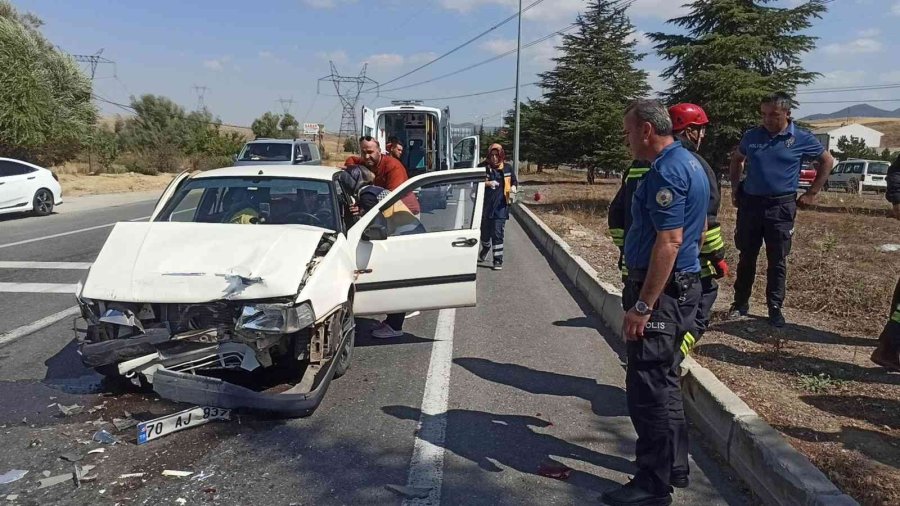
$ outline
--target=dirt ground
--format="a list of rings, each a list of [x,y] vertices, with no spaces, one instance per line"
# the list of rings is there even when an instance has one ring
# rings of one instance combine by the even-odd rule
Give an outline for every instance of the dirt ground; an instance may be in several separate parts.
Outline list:
[[[154,176],[133,173],[89,175],[60,173],[58,174],[63,191],[64,198],[74,196],[159,190],[163,190],[176,174],[161,174]]]
[[[750,320],[728,321],[723,317],[732,298],[733,277],[723,278],[710,329],[693,351],[695,358],[721,379],[847,493],[865,505],[900,505],[900,374],[889,373],[868,361],[887,316],[893,289],[900,271],[900,252],[882,253],[876,249],[880,244],[900,243],[900,223],[888,218],[888,204],[881,195],[854,196],[833,192],[821,195],[815,208],[798,212],[796,231],[788,268],[788,287],[785,311],[789,324],[777,332],[765,322],[765,255],[761,253]],[[541,174],[522,174],[523,201],[594,267],[605,281],[622,286],[617,267],[618,251],[607,236],[607,206],[618,188],[619,180],[603,180],[590,187],[579,173],[562,170]],[[729,188],[724,188],[720,217],[724,237],[732,238],[736,212],[730,205]],[[728,264],[735,269],[738,255],[731,240],[726,239]],[[542,194],[539,203],[534,200],[535,192]]]

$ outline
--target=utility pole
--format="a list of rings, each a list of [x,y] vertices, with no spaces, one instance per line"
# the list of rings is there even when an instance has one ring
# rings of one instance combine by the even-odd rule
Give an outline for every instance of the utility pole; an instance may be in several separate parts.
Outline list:
[[[379,84],[370,78],[366,77],[367,64],[363,65],[362,69],[357,76],[350,76],[340,75],[332,61],[330,60],[331,74],[319,79],[317,86],[317,95],[319,91],[319,87],[324,80],[332,83],[342,106],[342,115],[337,144],[336,151],[340,152],[342,148],[341,141],[347,136],[352,136],[354,143],[358,149],[356,140],[359,136],[356,107],[363,88],[370,84],[377,89]]]
[[[99,64],[109,64],[113,65],[113,74],[116,75],[116,71],[115,62],[101,56],[104,50],[102,47],[99,51],[92,55],[84,55],[74,54],[70,55],[76,62],[89,64],[90,71],[91,85],[92,90],[97,68]],[[93,138],[94,134],[92,132],[92,140],[89,146],[89,170],[92,174],[94,171],[93,160]]]
[[[293,98],[286,99],[279,97],[277,101],[281,106],[284,114],[285,115],[289,114],[292,106],[294,102]]]
[[[521,48],[522,20],[522,0],[519,0],[518,15],[518,23],[516,73],[515,102],[515,113],[514,152],[514,163],[513,170],[517,180],[519,173],[520,147],[520,102]]]
[[[205,98],[205,94],[211,89],[206,86],[202,86],[194,85],[192,88],[197,95],[197,111],[206,111]]]

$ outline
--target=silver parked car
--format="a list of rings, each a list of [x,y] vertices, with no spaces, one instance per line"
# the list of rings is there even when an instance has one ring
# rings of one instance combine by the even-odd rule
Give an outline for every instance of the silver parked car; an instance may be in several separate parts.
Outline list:
[[[259,138],[244,145],[241,151],[235,158],[234,166],[249,165],[320,165],[322,160],[316,142],[296,139],[277,139]]]

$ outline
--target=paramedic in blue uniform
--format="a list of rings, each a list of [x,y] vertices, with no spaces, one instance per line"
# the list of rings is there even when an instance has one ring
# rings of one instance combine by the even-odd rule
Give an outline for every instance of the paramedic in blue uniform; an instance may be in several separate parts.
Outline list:
[[[693,329],[700,296],[700,245],[705,228],[710,186],[703,168],[692,154],[673,138],[672,123],[667,109],[657,101],[639,99],[627,109],[623,123],[633,159],[652,160],[650,169],[634,194],[631,207],[632,222],[625,236],[624,253],[628,272],[622,296],[625,313],[622,331],[627,350],[626,395],[630,416],[638,437],[635,447],[637,472],[628,484],[603,493],[602,501],[611,506],[671,504],[671,491],[675,426],[683,423],[684,415],[676,364],[684,357],[679,350],[685,334]]]
[[[790,116],[793,101],[789,95],[775,92],[761,102],[762,125],[749,130],[743,135],[738,148],[733,154],[730,167],[730,177],[732,185],[732,203],[737,209],[735,244],[740,253],[736,274],[734,299],[729,312],[731,318],[747,316],[759,251],[764,241],[768,265],[766,293],[769,322],[776,327],[782,327],[785,323],[782,309],[785,297],[786,271],[786,259],[790,252],[797,206],[811,206],[830,175],[834,160],[812,133],[795,125]],[[797,199],[801,163],[808,160],[819,160],[817,174],[809,189]]]
[[[481,228],[481,246],[478,257],[479,262],[485,262],[489,253],[493,248],[493,270],[501,270],[504,257],[504,245],[505,225],[509,217],[509,207],[511,203],[511,196],[517,192],[518,181],[511,165],[505,161],[505,151],[501,145],[495,143],[490,146],[487,159],[478,166],[485,168],[486,179]]]

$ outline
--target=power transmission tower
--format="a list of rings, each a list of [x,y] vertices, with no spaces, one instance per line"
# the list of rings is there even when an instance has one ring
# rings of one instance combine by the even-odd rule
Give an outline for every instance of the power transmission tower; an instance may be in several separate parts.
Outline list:
[[[197,94],[197,110],[202,111],[206,110],[205,99],[206,93],[211,90],[206,86],[199,86],[195,85],[191,87]]]
[[[88,63],[90,66],[90,72],[91,80],[94,80],[97,68],[99,64],[112,64],[114,67],[114,76],[115,74],[115,62],[112,61],[101,56],[104,50],[102,47],[98,52],[93,55],[82,55],[74,54],[70,55],[76,62],[83,63]]]
[[[286,115],[290,113],[291,108],[294,103],[293,98],[285,99],[280,97],[277,101],[281,106],[284,114]]]
[[[357,76],[350,76],[340,75],[332,61],[330,61],[331,74],[320,79],[317,85],[317,94],[319,90],[319,85],[324,81],[332,83],[342,106],[342,115],[338,138],[336,151],[341,151],[343,139],[350,135],[355,148],[358,148],[359,130],[357,120],[356,106],[363,88],[370,85],[377,90],[379,84],[370,78],[366,77],[367,64],[363,65],[362,69]]]

